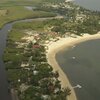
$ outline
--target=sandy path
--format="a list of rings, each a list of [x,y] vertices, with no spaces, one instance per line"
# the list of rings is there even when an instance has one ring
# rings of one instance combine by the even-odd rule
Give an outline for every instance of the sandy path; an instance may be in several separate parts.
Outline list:
[[[65,74],[61,68],[58,64],[55,58],[55,54],[59,51],[64,49],[65,47],[66,49],[70,46],[73,46],[79,43],[89,40],[96,39],[100,39],[100,34],[97,34],[93,35],[85,35],[81,37],[78,36],[77,38],[68,37],[66,38],[62,38],[56,42],[52,42],[51,44],[48,44],[48,48],[47,55],[48,63],[53,67],[54,71],[58,71],[59,73],[59,80],[61,81],[62,87],[62,88],[65,87],[69,87],[71,90],[71,94],[72,95],[68,96],[68,100],[77,100],[75,92],[73,88],[69,82],[69,81],[66,74]]]

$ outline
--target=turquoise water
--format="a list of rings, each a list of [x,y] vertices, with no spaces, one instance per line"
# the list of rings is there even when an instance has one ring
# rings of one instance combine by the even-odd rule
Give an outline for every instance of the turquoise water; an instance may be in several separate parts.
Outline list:
[[[100,0],[74,0],[75,2],[75,3],[79,4],[79,5],[91,10],[96,10],[100,11]]]
[[[72,86],[76,86],[78,84],[82,86],[82,88],[81,89],[77,88],[75,90],[78,100],[100,100],[100,40],[93,40],[91,41],[85,42],[78,45],[74,48],[70,47],[71,48],[67,51],[66,49],[57,53],[56,58],[59,64],[64,71],[68,77],[72,85]]]

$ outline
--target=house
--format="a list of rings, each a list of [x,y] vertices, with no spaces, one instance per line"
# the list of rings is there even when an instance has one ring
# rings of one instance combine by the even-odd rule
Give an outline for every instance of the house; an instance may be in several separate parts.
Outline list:
[[[33,48],[40,48],[42,46],[38,45],[33,45]]]

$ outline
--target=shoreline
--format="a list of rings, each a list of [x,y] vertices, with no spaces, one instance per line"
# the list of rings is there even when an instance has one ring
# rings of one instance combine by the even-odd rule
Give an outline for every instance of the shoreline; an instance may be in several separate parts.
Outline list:
[[[72,46],[79,44],[79,43],[91,40],[100,39],[100,34],[98,33],[94,35],[92,35],[86,34],[82,36],[77,36],[77,38],[70,37],[62,38],[56,42],[51,42],[53,43],[46,45],[48,46],[47,55],[46,53],[47,57],[48,63],[52,66],[54,71],[58,71],[59,75],[59,78],[58,78],[61,82],[62,89],[63,88],[69,87],[71,90],[71,95],[67,96],[67,99],[70,100],[77,100],[77,98],[74,90],[69,81],[68,77],[67,76],[63,71],[57,62],[55,57],[57,52],[58,52],[65,49],[66,48],[67,49]]]

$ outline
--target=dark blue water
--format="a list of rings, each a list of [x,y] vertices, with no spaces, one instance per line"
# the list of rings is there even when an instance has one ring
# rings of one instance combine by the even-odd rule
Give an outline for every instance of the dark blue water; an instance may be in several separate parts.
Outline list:
[[[2,58],[4,50],[4,49],[6,46],[6,41],[8,30],[11,29],[12,26],[10,24],[6,24],[0,31],[0,100],[11,100],[10,93],[8,91],[8,84],[6,74],[4,63],[3,64]]]
[[[57,53],[56,58],[59,64],[64,71],[68,77],[73,87],[74,86],[78,84],[79,84],[83,87],[81,89],[77,88],[75,90],[78,100],[100,100],[100,40],[93,40],[91,41],[85,42],[78,45],[74,48],[69,47],[71,48],[67,51],[68,50],[59,51],[61,52]]]
[[[91,10],[95,10],[100,11],[100,0],[74,0],[76,4],[77,3],[79,5]]]

